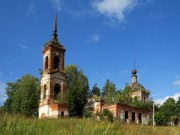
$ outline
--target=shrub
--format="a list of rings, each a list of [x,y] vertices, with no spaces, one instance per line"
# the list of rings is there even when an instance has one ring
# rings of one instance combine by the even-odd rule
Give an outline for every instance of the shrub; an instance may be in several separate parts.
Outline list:
[[[106,116],[107,116],[108,120],[108,121],[113,122],[113,116],[112,111],[111,113],[108,109],[104,109],[103,111],[103,115]]]

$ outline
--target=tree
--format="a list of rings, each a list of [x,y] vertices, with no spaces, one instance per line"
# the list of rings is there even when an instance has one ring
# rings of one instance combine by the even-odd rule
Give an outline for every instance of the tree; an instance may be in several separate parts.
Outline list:
[[[119,103],[119,102],[121,98],[121,96],[122,90],[120,89],[116,91],[115,94],[115,102],[118,103]]]
[[[180,118],[180,98],[179,96],[178,100],[175,105],[175,110],[176,108],[175,112],[176,116]]]
[[[168,121],[168,119],[164,113],[165,112],[159,111],[155,113],[155,121],[157,125],[166,125]]]
[[[114,103],[115,99],[116,87],[114,83],[112,81],[111,83],[109,79],[107,80],[106,81],[106,82],[104,86],[102,91],[102,95],[105,100],[105,101],[107,104],[111,104]]]
[[[11,82],[7,83],[6,94],[8,95],[8,99],[6,101],[4,105],[4,108],[6,112],[15,113],[19,113],[28,116],[37,115],[38,113],[38,109],[40,93],[40,84],[38,79],[28,74],[27,74],[22,77],[22,78],[18,80],[14,83]]]
[[[87,101],[89,94],[89,88],[88,79],[83,73],[81,69],[80,71],[76,65],[67,65],[65,68],[65,72],[67,76],[67,100],[69,108],[69,115],[75,117],[82,117],[83,113],[83,111],[84,107],[87,102]]]
[[[99,96],[100,96],[100,89],[97,85],[97,83],[95,83],[92,89],[92,94]]]
[[[119,101],[117,102],[121,103],[130,104],[132,100],[131,95],[131,88],[128,84],[121,93],[121,95],[119,97]]]
[[[168,98],[164,103],[161,107],[160,105],[159,111],[163,112],[169,121],[171,120],[171,116],[172,118],[175,114],[175,109],[176,111],[175,106],[175,100],[172,98]]]
[[[0,114],[4,112],[4,106],[0,106]]]
[[[174,119],[177,115],[176,104],[174,99],[172,98],[168,98],[164,103],[162,106],[160,106],[158,110],[155,114],[155,120],[157,125],[167,125],[167,123]]]
[[[5,102],[4,105],[4,111],[9,112],[7,113],[12,113],[13,112],[11,104],[12,104],[14,95],[16,91],[18,88],[18,86],[21,80],[19,78],[15,83],[11,82],[8,82],[7,85],[6,90],[6,94],[8,97]]]

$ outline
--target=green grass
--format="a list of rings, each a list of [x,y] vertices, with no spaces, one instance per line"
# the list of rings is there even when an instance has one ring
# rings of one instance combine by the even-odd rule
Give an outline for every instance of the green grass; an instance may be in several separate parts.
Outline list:
[[[132,125],[123,124],[118,122],[110,123],[106,121],[98,121],[94,119],[41,119],[41,120],[34,118],[29,118],[23,117],[19,115],[9,116],[11,115],[4,115],[0,114],[0,135],[179,135],[180,129],[180,127],[160,127],[144,126],[132,124]]]

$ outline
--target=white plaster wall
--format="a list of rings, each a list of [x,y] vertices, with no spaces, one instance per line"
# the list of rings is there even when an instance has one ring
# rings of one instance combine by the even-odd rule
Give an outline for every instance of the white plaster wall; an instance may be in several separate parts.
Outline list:
[[[100,105],[100,102],[96,102],[95,100],[94,104],[94,108],[97,108],[98,105]]]
[[[58,110],[52,110],[50,107],[50,112],[49,117],[54,118],[58,118]]]
[[[64,116],[68,116],[68,114],[69,116],[68,111],[64,111]]]
[[[119,110],[119,114],[118,112],[119,116],[118,117],[123,120],[125,119],[125,112],[123,110]]]
[[[50,78],[50,74],[44,74],[44,75],[41,79],[41,86],[44,87],[45,83],[47,86],[46,93],[46,97],[50,97],[50,82],[49,84]],[[43,99],[43,89],[41,91],[41,99]]]
[[[45,83],[50,80],[50,74],[44,74],[42,78],[41,79],[41,85],[47,84]]]
[[[45,106],[41,106],[39,109],[39,118],[41,118],[41,115],[44,113],[46,117],[49,117],[49,105],[43,105]]]

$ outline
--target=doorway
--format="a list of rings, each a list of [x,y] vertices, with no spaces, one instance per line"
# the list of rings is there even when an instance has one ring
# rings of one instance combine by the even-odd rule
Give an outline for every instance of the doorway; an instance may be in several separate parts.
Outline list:
[[[132,112],[132,121],[135,122],[135,112]]]
[[[127,121],[128,117],[128,111],[125,111],[125,121]]]
[[[140,112],[138,116],[139,120],[139,124],[140,123],[142,122],[142,114]]]
[[[61,114],[61,118],[64,118],[64,112],[62,110]]]

